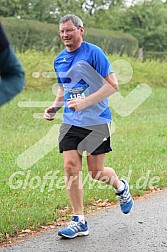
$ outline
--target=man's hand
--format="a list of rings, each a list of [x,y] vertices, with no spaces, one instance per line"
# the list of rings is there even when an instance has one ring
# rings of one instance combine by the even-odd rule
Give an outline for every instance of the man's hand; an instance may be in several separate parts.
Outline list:
[[[79,111],[85,109],[88,105],[86,103],[86,99],[84,98],[73,98],[75,99],[70,99],[67,104],[69,106],[67,107],[75,111]]]
[[[45,119],[50,121],[55,119],[54,118],[54,117],[56,113],[56,108],[54,107],[50,107],[46,109],[45,109],[44,113],[44,117]]]

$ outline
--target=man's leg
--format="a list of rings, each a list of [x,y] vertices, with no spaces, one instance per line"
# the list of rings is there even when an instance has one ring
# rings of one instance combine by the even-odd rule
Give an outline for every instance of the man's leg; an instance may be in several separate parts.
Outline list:
[[[82,157],[78,152],[77,150],[68,150],[70,151],[65,151],[63,152],[64,162],[64,169],[66,180],[66,186],[67,194],[71,203],[74,214],[78,214],[79,215],[83,214],[83,192],[81,175],[82,167]]]
[[[63,152],[64,160],[64,168],[66,179],[66,188],[67,192],[73,211],[74,215],[72,219],[72,220],[67,227],[63,229],[58,231],[58,235],[61,236],[69,238],[73,238],[77,236],[84,236],[89,234],[87,223],[84,219],[83,208],[83,190],[81,174],[82,166],[82,157],[78,152],[77,150],[68,150],[70,151],[65,151]]]
[[[89,155],[87,158],[88,167],[90,174],[92,177],[92,178],[106,182],[106,183],[111,185],[115,188],[117,197],[119,198],[121,210],[124,214],[128,214],[131,210],[133,205],[133,200],[131,195],[129,191],[129,186],[126,180],[122,179],[123,180],[119,180],[115,172],[112,168],[106,167],[104,167],[104,162],[105,154],[100,154],[96,155]]]
[[[116,173],[113,168],[108,167],[104,167],[105,154],[99,154],[97,155],[88,155],[87,158],[88,169],[92,178],[106,182],[106,183],[112,185],[116,190],[121,187],[121,182],[118,177]]]

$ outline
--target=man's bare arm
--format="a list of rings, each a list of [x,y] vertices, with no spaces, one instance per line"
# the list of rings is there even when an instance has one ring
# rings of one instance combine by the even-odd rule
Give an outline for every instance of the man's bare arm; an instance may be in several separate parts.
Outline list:
[[[62,86],[59,86],[58,89],[56,97],[52,105],[46,109],[45,110],[44,114],[44,118],[48,120],[53,120],[56,113],[64,104],[64,90]]]
[[[117,79],[114,73],[110,73],[104,80],[104,84],[99,90],[87,97],[83,99],[78,98],[70,100],[68,103],[68,106],[69,108],[73,108],[77,111],[81,110],[107,98],[111,95],[119,90],[118,83]]]

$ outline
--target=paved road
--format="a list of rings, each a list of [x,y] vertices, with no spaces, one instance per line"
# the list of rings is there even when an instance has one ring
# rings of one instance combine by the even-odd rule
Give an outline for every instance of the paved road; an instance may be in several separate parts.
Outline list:
[[[94,215],[87,218],[90,230],[90,235],[86,237],[80,237],[70,240],[59,238],[55,229],[46,233],[42,233],[23,243],[4,248],[0,248],[0,252],[79,252],[77,251],[86,252],[162,252],[167,252],[167,188],[160,193],[153,195],[146,199],[135,201],[135,205],[131,214],[125,215],[120,212],[119,206],[116,206],[100,211]]]

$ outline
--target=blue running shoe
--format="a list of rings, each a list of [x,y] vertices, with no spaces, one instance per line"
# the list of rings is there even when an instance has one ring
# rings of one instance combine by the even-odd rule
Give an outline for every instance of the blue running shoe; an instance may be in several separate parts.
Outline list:
[[[121,211],[125,214],[128,214],[131,210],[133,206],[134,202],[131,195],[129,191],[129,186],[126,180],[122,179],[121,181],[125,184],[125,189],[120,193],[116,193],[117,196],[120,202]]]
[[[78,217],[79,216],[73,216],[72,220],[67,227],[63,229],[58,231],[58,235],[63,237],[70,238],[74,238],[78,236],[87,236],[89,233],[87,223],[86,221],[85,224],[81,222],[79,222]]]

